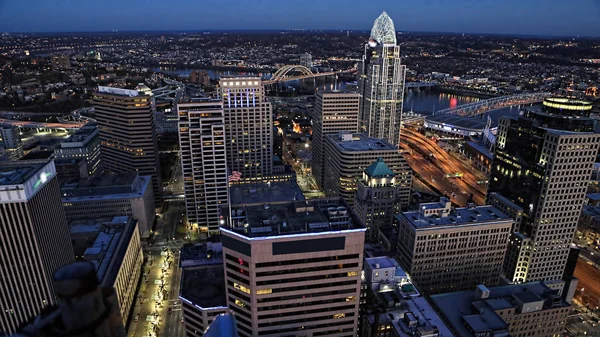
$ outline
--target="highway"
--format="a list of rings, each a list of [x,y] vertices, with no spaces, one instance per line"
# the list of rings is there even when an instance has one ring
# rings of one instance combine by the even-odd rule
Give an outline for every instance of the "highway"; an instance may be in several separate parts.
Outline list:
[[[484,174],[478,171],[473,167],[462,162],[456,159],[443,149],[434,141],[426,137],[417,131],[409,127],[403,127],[401,134],[401,144],[408,150],[412,150],[412,155],[405,155],[406,159],[413,170],[427,183],[442,193],[446,194],[451,197],[453,202],[461,206],[465,206],[469,194],[473,192],[473,201],[479,205],[483,205],[485,200],[485,186],[477,184],[478,181],[487,180]],[[463,174],[462,178],[446,178],[447,174],[455,174],[457,173]]]
[[[575,298],[582,304],[592,309],[596,309],[600,304],[600,281],[600,270],[595,267],[589,262],[580,257],[577,263],[574,275],[579,281],[575,294]]]

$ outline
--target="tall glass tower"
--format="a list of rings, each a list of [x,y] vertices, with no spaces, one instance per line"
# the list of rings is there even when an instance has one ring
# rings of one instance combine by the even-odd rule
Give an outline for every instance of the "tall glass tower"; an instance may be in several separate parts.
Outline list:
[[[370,137],[384,139],[395,145],[399,145],[400,129],[400,124],[402,116],[402,109],[406,67],[401,64],[400,51],[396,38],[396,34],[393,21],[384,11],[375,21],[368,42],[365,46],[365,50],[362,61],[359,65],[359,91],[362,95],[360,120],[362,131],[367,133]]]

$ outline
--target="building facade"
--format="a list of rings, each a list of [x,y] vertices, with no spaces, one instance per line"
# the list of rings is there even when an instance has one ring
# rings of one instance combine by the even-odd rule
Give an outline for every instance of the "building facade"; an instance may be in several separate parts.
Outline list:
[[[71,237],[77,258],[94,264],[98,279],[101,285],[115,290],[123,325],[126,325],[136,298],[136,289],[142,274],[143,254],[140,238],[140,232],[137,225],[137,221],[129,216],[118,216],[113,218],[81,220],[70,223],[70,229]]]
[[[0,313],[0,334],[11,334],[22,324],[41,312],[45,307],[56,304],[55,291],[53,282],[54,274],[60,267],[74,261],[74,254],[69,235],[69,228],[60,200],[60,192],[53,160],[44,163],[3,164],[0,168],[0,273],[0,297],[2,301],[2,309]]]
[[[393,22],[385,11],[374,22],[369,41],[365,44],[363,57],[359,65],[359,92],[362,97],[360,122],[361,120],[361,130],[367,133],[370,137],[384,139],[390,143],[398,146],[400,138],[400,128],[401,124],[406,66],[401,64],[400,49],[397,43],[395,27]]]
[[[324,190],[327,196],[342,196],[349,204],[353,204],[357,187],[357,181],[361,179],[364,169],[381,158],[396,175],[394,180],[398,187],[399,200],[399,207],[403,208],[409,205],[412,177],[412,172],[405,159],[396,147],[382,139],[372,138],[362,134],[340,133],[341,134],[327,136],[325,140],[325,159]]]
[[[95,177],[102,174],[100,142],[99,131],[95,123],[88,123],[64,141],[60,143],[60,147],[55,149],[54,154],[57,161],[78,160],[84,157],[86,165],[86,177]]]
[[[342,199],[324,199],[320,200],[290,202],[286,204],[247,206],[242,214],[233,214],[234,219],[227,219],[226,226],[221,228],[228,307],[235,312],[239,336],[349,336],[356,336],[357,330],[365,229],[351,214]]]
[[[187,218],[189,223],[198,227],[202,232],[217,233],[221,215],[220,208],[228,203],[228,170],[226,144],[226,128],[223,115],[223,104],[218,101],[204,101],[201,102],[178,104],[180,148]]]
[[[353,207],[357,215],[367,227],[367,239],[373,241],[379,237],[379,230],[392,227],[394,217],[400,210],[400,204],[402,200],[400,187],[396,182],[396,175],[385,163],[380,157],[375,162],[365,169],[363,173],[362,179],[358,181],[358,188],[355,195]]]
[[[91,216],[97,218],[104,218],[125,215],[129,215],[136,219],[140,233],[143,238],[149,237],[156,215],[154,197],[152,187],[152,181],[150,176],[140,176],[135,172],[121,174],[105,175],[91,180],[83,179],[73,182],[67,182],[61,185],[61,199],[68,221],[87,219]]]
[[[343,132],[355,133],[358,132],[358,124],[360,108],[360,102],[361,96],[357,93],[332,91],[318,91],[316,95],[316,101],[312,116],[312,173],[316,181],[320,188],[324,188],[324,177],[325,173],[324,165],[325,161],[324,156],[324,149],[325,137]]]
[[[517,265],[508,267],[505,272],[508,279],[517,282],[524,282],[544,280],[557,280],[562,277],[569,251],[570,244],[575,232],[600,144],[600,134],[594,133],[594,120],[589,117],[589,110],[581,110],[578,104],[569,105],[564,103],[555,108],[552,100],[541,106],[528,107],[520,117],[501,118],[498,129],[497,139],[488,192],[499,194],[523,209],[522,221],[516,227],[514,237],[511,241],[524,243],[511,245],[520,251],[510,255],[514,256],[520,254],[529,257],[524,261],[517,261]]]
[[[155,202],[158,206],[162,204],[162,184],[156,132],[154,124],[153,98],[149,95],[140,93],[136,90],[130,90],[99,86],[93,97],[96,118],[99,130],[102,160],[105,170],[109,173],[123,173],[136,171],[141,175],[151,175]]]
[[[230,170],[242,173],[242,178],[248,178],[272,175],[273,137],[272,105],[266,99],[265,90],[260,77],[234,77],[232,78],[221,78],[219,84],[224,113],[227,147],[227,165]]]
[[[6,154],[6,158],[11,161],[15,161],[18,160],[24,156],[23,146],[20,134],[20,129],[16,126],[2,126],[0,129],[0,133],[2,140],[3,146]]]
[[[301,54],[299,60],[301,65],[309,69],[311,69],[313,65],[312,56],[310,53],[306,52],[306,53]]]
[[[449,199],[442,197],[438,203],[421,204],[418,211],[404,212],[396,216],[396,223],[399,231],[398,254],[398,262],[411,276],[413,281],[423,293],[430,294],[469,289],[480,283],[495,287],[499,283],[509,237],[514,219],[492,206],[477,206],[453,209]]]

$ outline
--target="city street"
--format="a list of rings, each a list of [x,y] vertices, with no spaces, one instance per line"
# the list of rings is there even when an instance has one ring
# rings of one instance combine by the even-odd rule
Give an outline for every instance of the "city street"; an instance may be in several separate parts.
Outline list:
[[[412,155],[405,155],[406,159],[413,170],[420,175],[422,179],[442,193],[446,194],[451,197],[453,202],[464,207],[469,194],[473,192],[473,199],[476,204],[480,205],[484,204],[485,196],[485,186],[476,182],[487,179],[484,174],[452,156],[439,146],[436,142],[413,130],[406,127],[402,129],[401,136],[403,143],[408,145],[407,150],[412,150]],[[448,178],[447,175],[453,175],[457,173],[462,174],[461,178]]]
[[[575,276],[579,281],[575,297],[581,304],[591,309],[594,309],[600,306],[600,281],[600,270],[595,267],[592,263],[582,258],[579,258],[575,271]]]

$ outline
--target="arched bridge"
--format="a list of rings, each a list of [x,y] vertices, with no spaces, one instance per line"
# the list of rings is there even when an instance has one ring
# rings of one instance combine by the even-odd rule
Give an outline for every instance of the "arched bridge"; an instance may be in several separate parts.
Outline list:
[[[536,93],[527,93],[510,96],[505,96],[488,99],[462,105],[455,108],[450,108],[442,110],[436,111],[435,114],[451,114],[463,116],[473,116],[485,113],[489,111],[500,109],[516,105],[530,104],[542,101],[547,97],[551,96],[551,94],[546,92],[540,92]]]
[[[272,77],[268,80],[263,81],[264,84],[271,84],[281,82],[311,78],[326,76],[330,76],[342,73],[346,73],[355,72],[356,68],[331,72],[314,73],[306,67],[301,65],[284,65],[273,73]],[[291,73],[299,73],[299,75],[287,76]]]

